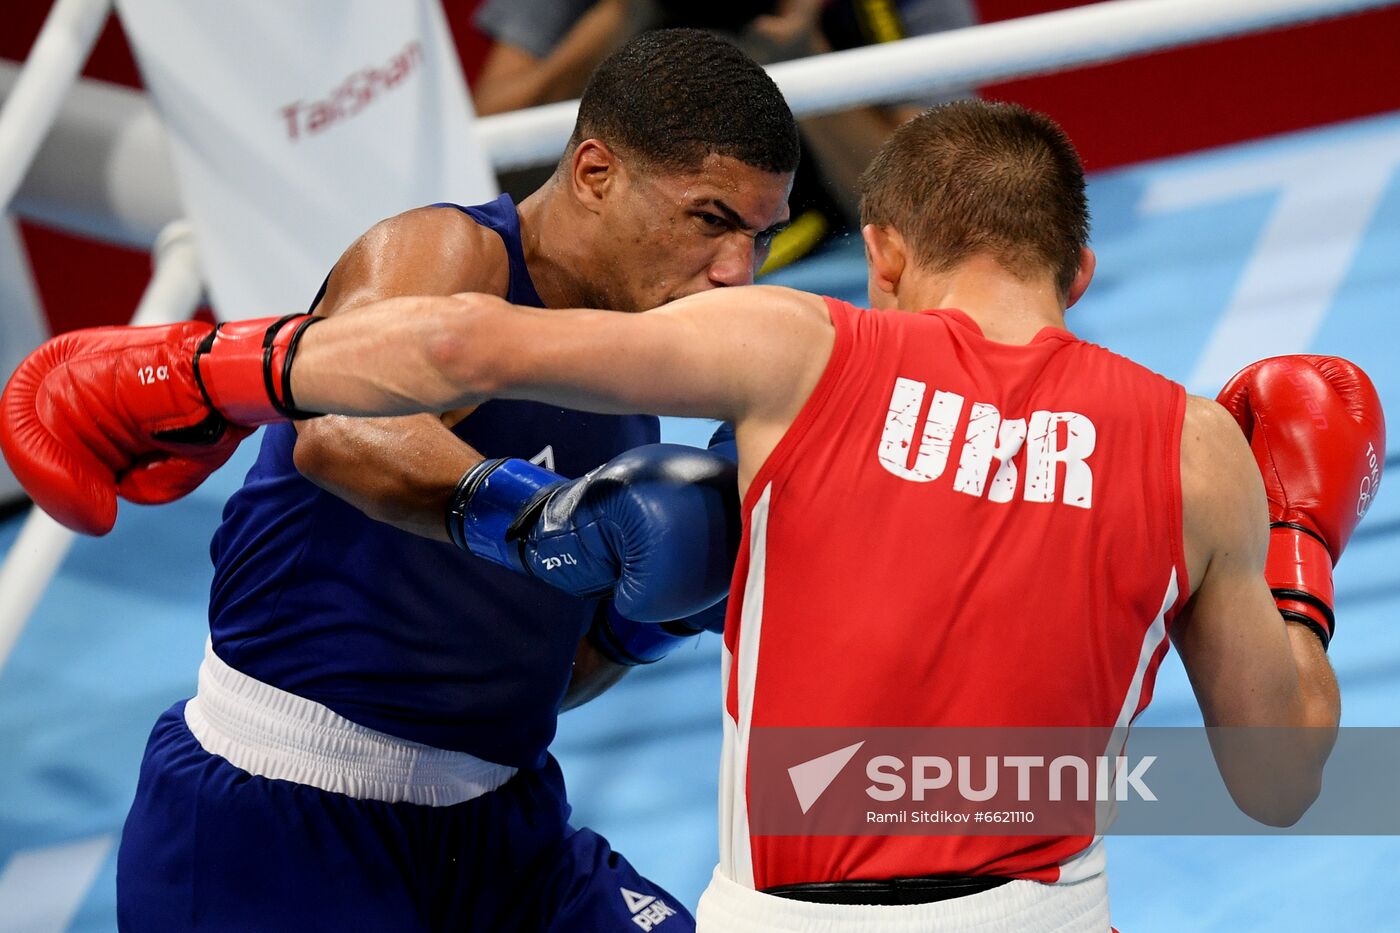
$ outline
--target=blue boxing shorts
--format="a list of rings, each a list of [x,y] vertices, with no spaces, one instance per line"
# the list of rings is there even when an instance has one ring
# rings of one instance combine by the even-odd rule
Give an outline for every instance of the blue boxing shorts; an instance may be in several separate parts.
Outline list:
[[[562,776],[552,756],[540,770],[519,770],[408,742],[357,726],[321,706],[234,672],[208,650],[197,697],[163,713],[151,735],[118,854],[118,928],[131,933],[170,931],[473,931],[694,931],[695,921],[674,897],[644,878],[595,831],[571,827]]]

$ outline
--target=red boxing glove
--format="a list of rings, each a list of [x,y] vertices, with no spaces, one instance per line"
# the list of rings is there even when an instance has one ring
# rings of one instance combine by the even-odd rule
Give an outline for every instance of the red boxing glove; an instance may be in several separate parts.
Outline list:
[[[1366,374],[1351,362],[1335,357],[1301,355],[1272,358],[1253,364],[1230,379],[1217,400],[1232,413],[1244,431],[1263,476],[1269,507],[1271,534],[1265,574],[1283,616],[1313,628],[1326,646],[1334,631],[1332,569],[1378,491],[1385,452],[1384,416],[1378,394]]]
[[[225,462],[253,425],[304,415],[291,407],[288,375],[299,334],[318,318],[300,315],[288,318],[241,322],[218,328],[197,321],[157,327],[108,327],[69,332],[45,343],[23,360],[0,395],[0,450],[19,481],[40,507],[70,529],[96,535],[108,533],[116,520],[117,496],[145,505],[168,502],[186,495]]]

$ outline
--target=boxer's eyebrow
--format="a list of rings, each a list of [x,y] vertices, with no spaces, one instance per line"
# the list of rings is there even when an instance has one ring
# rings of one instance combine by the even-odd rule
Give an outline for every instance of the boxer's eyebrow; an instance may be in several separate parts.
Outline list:
[[[707,201],[732,224],[739,229],[749,233],[756,228],[747,222],[739,213],[720,199],[712,198]]]
[[[742,231],[749,233],[755,232],[755,226],[745,221],[742,215],[718,198],[712,198],[703,203],[709,203],[726,218],[729,222]],[[791,224],[790,219],[784,219],[756,232],[758,236],[774,235]]]

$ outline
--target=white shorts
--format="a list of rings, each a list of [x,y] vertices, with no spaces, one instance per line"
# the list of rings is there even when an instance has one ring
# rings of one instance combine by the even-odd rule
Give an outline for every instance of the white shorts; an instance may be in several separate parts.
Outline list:
[[[982,933],[1106,933],[1111,929],[1106,876],[1101,873],[1079,883],[1051,885],[1017,879],[987,891],[939,902],[904,906],[818,904],[791,900],[753,890],[722,876],[717,867],[696,911],[698,933],[924,933],[928,931],[972,931]]]

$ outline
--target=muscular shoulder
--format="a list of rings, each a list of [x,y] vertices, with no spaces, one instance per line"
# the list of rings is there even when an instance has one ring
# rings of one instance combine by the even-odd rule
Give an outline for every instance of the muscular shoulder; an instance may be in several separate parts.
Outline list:
[[[1187,394],[1183,429],[1183,452],[1187,449],[1228,447],[1237,439],[1242,439],[1242,435],[1234,419],[1226,409],[1214,400]]]
[[[1232,415],[1216,401],[1188,394],[1183,426],[1182,451],[1183,484],[1190,482],[1194,485],[1217,485],[1216,481],[1255,472],[1243,433]]]
[[[445,295],[463,292],[483,292],[504,296],[510,278],[505,248],[499,236],[453,207],[427,207],[408,211],[380,221],[359,237],[341,257],[332,273],[320,311],[327,314],[377,299],[406,295]]]
[[[1188,395],[1181,447],[1181,476],[1185,540],[1192,581],[1199,581],[1207,564],[1222,550],[1252,550],[1259,542],[1261,531],[1267,528],[1267,512],[1261,478],[1244,435],[1232,415],[1213,400]]]

